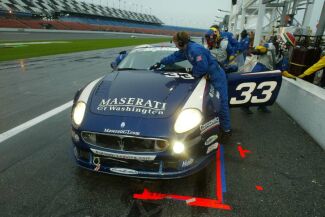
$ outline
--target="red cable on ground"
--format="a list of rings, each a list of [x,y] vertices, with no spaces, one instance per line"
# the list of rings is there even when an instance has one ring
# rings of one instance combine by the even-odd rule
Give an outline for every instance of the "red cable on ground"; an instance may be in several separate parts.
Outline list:
[[[262,186],[256,185],[256,189],[259,191],[263,191],[264,189]]]
[[[246,156],[246,154],[251,153],[251,151],[243,149],[241,145],[238,145],[238,148],[237,148],[241,157],[241,158],[245,158]]]
[[[217,199],[201,198],[189,196],[185,196],[169,194],[165,194],[152,192],[145,188],[142,194],[133,194],[133,198],[135,199],[148,200],[154,200],[171,199],[185,201],[188,206],[198,206],[202,207],[219,209],[228,210],[232,210],[231,206],[222,203],[223,198],[222,193],[222,186],[221,167],[220,152],[220,148],[219,148],[216,153],[216,193]]]

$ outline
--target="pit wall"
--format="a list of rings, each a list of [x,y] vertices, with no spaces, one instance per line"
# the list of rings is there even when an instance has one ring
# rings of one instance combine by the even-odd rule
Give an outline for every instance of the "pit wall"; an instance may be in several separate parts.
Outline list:
[[[298,78],[295,80],[283,77],[282,85],[277,101],[281,108],[299,124],[325,151],[325,89],[310,83]]]

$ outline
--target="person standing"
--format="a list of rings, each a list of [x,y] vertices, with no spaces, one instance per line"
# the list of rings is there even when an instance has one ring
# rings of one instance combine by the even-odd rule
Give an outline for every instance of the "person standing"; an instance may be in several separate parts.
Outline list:
[[[256,46],[252,51],[252,54],[257,55],[257,61],[250,73],[263,72],[273,70],[273,65],[271,57],[267,54],[268,50],[269,49],[265,46],[264,46],[258,45],[260,46]],[[266,113],[270,113],[271,111],[265,106],[258,106],[257,110]],[[247,114],[253,114],[253,112],[251,111],[249,106],[243,106],[245,107],[241,107],[241,110],[245,112]]]
[[[214,27],[212,27],[207,31],[205,35],[207,43],[207,47],[210,51],[217,59],[218,62],[225,71],[226,73],[233,72],[237,71],[238,69],[236,62],[234,61],[235,57],[235,51],[233,47],[231,45],[227,37],[226,36],[222,37],[220,30]]]
[[[243,54],[244,60],[245,62],[247,54],[249,49],[250,43],[250,39],[248,35],[247,30],[244,29],[241,33],[241,38],[239,42],[237,47],[237,51]]]
[[[168,56],[164,58],[159,62],[149,68],[152,69],[156,69],[162,65],[170,65],[184,60],[188,60],[193,66],[192,71],[192,75],[195,77],[202,77],[208,75],[211,83],[214,87],[220,94],[220,102],[221,106],[220,113],[220,122],[222,133],[222,138],[228,138],[231,134],[231,129],[229,109],[228,98],[228,84],[224,70],[220,67],[216,60],[209,51],[205,47],[190,40],[190,35],[186,32],[179,32],[174,35],[172,40],[176,46],[179,50]]]

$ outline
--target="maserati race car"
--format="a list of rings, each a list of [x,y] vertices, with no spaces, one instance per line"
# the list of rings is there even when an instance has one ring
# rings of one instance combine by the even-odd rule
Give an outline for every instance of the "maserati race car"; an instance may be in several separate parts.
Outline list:
[[[162,58],[176,51],[176,47],[152,46],[143,46],[131,50],[112,72],[91,82],[76,93],[72,109],[72,139],[74,146],[74,154],[78,165],[87,169],[117,175],[144,178],[154,178],[159,179],[178,178],[190,175],[202,169],[215,157],[215,153],[220,143],[219,115],[220,106],[218,93],[205,77],[195,79],[190,72],[191,64],[187,61],[165,66],[157,70],[149,70],[150,66],[157,62]],[[228,74],[229,94],[230,107],[268,105],[273,104],[278,94],[281,84],[281,76],[280,71],[267,71],[269,72],[234,74]]]

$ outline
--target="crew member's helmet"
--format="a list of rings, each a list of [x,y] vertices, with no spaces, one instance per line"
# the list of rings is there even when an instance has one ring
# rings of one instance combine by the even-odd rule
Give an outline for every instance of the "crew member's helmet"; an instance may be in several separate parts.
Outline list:
[[[217,46],[217,44],[220,40],[221,39],[219,30],[216,28],[213,27],[209,29],[205,34],[205,38],[207,42],[208,47],[209,49],[216,48]]]

